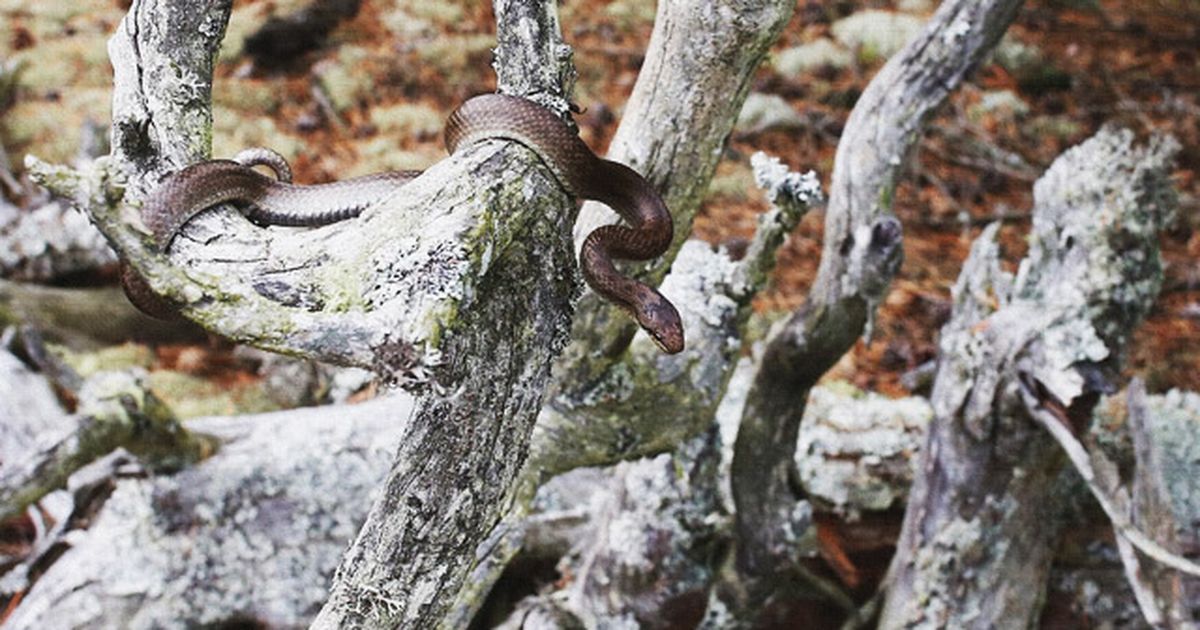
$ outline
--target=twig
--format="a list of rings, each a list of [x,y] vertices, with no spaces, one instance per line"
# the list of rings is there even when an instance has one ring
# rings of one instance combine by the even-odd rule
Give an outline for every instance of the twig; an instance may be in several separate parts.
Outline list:
[[[1030,165],[1018,154],[1002,149],[984,137],[982,133],[966,125],[953,125],[939,129],[946,140],[967,143],[982,150],[987,154],[985,158],[978,158],[958,152],[947,151],[936,143],[928,141],[922,143],[921,148],[942,160],[963,167],[987,173],[999,175],[1027,183],[1033,183],[1040,176],[1036,168]]]
[[[1114,470],[1116,465],[1099,452],[1089,452],[1070,431],[1071,421],[1051,407],[1044,405],[1028,382],[1028,375],[1023,374],[1021,380],[1021,391],[1025,406],[1031,417],[1048,431],[1061,446],[1111,522],[1117,535],[1125,538],[1141,552],[1164,565],[1192,576],[1200,576],[1200,565],[1164,548],[1136,527],[1130,520],[1130,502],[1127,490],[1117,485],[1118,481],[1115,474],[1098,475],[1097,469]]]
[[[1128,583],[1147,623],[1156,628],[1164,627],[1165,616],[1154,595],[1152,584],[1148,584],[1142,572],[1140,562],[1132,544],[1125,536],[1117,535],[1115,540]]]

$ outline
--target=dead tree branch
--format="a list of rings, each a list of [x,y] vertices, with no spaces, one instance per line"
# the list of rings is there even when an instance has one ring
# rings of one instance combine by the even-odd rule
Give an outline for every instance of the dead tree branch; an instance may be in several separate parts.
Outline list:
[[[627,164],[646,177],[661,193],[675,220],[675,243],[667,254],[637,269],[635,275],[655,285],[671,270],[677,252],[690,234],[691,226],[757,69],[793,13],[795,3],[782,0],[664,0],[658,3],[655,24],[645,59],[609,151],[608,158]],[[637,328],[590,293],[578,305],[570,344],[558,362],[555,390],[573,395],[574,391],[597,379],[622,357]],[[585,203],[574,229],[577,248],[594,227],[617,220],[614,213],[599,203]]]
[[[891,572],[892,582],[881,617],[884,627],[895,628],[925,622],[940,625],[1030,625],[1036,621],[1060,520],[1052,494],[1062,459],[1060,448],[1030,418],[1029,407],[1054,409],[1055,430],[1081,434],[1102,391],[1110,391],[1125,343],[1157,294],[1162,278],[1157,236],[1173,202],[1168,168],[1177,144],[1159,139],[1146,148],[1134,148],[1132,132],[1104,131],[1060,157],[1036,185],[1030,252],[1015,277],[1000,269],[995,223],[978,239],[954,289],[955,313],[940,335],[941,359],[932,397],[935,414],[910,499]]]
[[[382,495],[340,567],[331,597],[317,621],[323,627],[404,624],[427,628],[439,618],[464,579],[475,548],[499,518],[528,445],[528,437],[549,376],[550,361],[564,344],[577,285],[569,233],[575,210],[553,176],[530,151],[512,142],[491,141],[477,144],[434,166],[377,212],[317,230],[257,229],[231,210],[209,212],[191,222],[167,256],[154,252],[136,223],[136,205],[165,173],[207,156],[210,124],[212,65],[229,13],[230,1],[136,0],[110,44],[115,78],[113,154],[79,171],[30,162],[43,184],[87,212],[117,251],[158,291],[180,303],[186,316],[227,337],[268,349],[373,369],[421,394]],[[500,85],[521,85],[523,93],[546,96],[566,93],[559,81],[571,74],[557,29],[554,3],[497,2]]]
[[[869,337],[873,311],[886,292],[902,258],[900,225],[891,212],[896,182],[926,120],[995,45],[1020,7],[1021,0],[946,0],[920,34],[889,60],[864,92],[849,119],[837,153],[825,222],[824,245],[820,267],[806,305],[771,332],[749,393],[735,448],[732,480],[737,509],[739,586],[731,590],[742,594],[736,607],[753,616],[778,582],[773,578],[781,568],[796,566],[793,560],[795,528],[791,508],[797,500],[793,469],[798,430],[810,388],[864,333]]]

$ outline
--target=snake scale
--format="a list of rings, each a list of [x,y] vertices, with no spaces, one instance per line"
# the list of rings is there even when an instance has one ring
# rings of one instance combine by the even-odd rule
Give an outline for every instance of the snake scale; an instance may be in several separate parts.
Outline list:
[[[578,254],[584,278],[596,293],[629,313],[665,353],[678,353],[685,347],[682,323],[676,308],[654,288],[619,273],[613,260],[651,260],[667,251],[673,236],[673,221],[661,197],[642,176],[623,164],[597,157],[561,119],[533,101],[513,96],[490,94],[470,98],[451,114],[444,128],[445,145],[450,154],[475,142],[493,138],[513,140],[535,151],[569,193],[577,198],[598,200],[615,210],[626,223],[598,227],[587,236]],[[144,203],[140,215],[160,251],[166,251],[174,237],[190,219],[206,209],[222,203],[237,203],[251,220],[271,225],[318,226],[352,218],[391,196],[397,189],[419,175],[419,171],[386,172],[318,185],[290,184],[290,170],[283,159],[270,151],[243,152],[238,160],[211,160],[193,164],[165,178]],[[132,303],[151,316],[170,317],[177,308],[153,292],[137,273],[123,264],[121,281]],[[252,169],[257,164],[270,166],[276,173],[274,179]]]

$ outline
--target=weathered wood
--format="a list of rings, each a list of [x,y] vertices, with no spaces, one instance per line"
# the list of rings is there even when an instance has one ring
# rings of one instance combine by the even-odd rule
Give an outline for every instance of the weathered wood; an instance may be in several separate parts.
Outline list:
[[[693,628],[701,621],[715,568],[712,558],[722,544],[721,532],[727,531],[727,518],[722,512],[718,479],[720,472],[720,440],[715,428],[678,446],[678,451],[601,470],[579,469],[553,479],[539,495],[539,517],[527,525],[527,553],[538,552],[539,538],[564,539],[567,548],[558,553],[563,571],[573,578],[558,590],[537,595],[516,610],[504,627],[519,627],[526,608],[555,611],[555,616],[586,627]]]
[[[739,533],[738,561],[740,602],[733,606],[751,617],[780,583],[773,577],[780,568],[796,566],[793,559],[795,528],[789,507],[797,498],[793,482],[795,444],[808,392],[817,379],[843,355],[864,332],[869,336],[874,309],[885,293],[901,261],[901,227],[891,211],[898,176],[928,117],[976,66],[999,39],[1015,15],[1022,0],[946,0],[919,35],[889,60],[868,86],[849,118],[836,157],[825,223],[823,253],[817,277],[805,305],[771,331],[749,394],[735,448],[732,476]]]
[[[95,500],[103,509],[76,502],[73,510],[89,517],[70,524],[64,534],[70,542],[52,564],[37,558],[48,570],[38,578],[4,626],[15,629],[151,628],[259,623],[272,627],[306,626],[327,596],[327,585],[349,538],[359,527],[393,457],[395,443],[407,428],[414,403],[411,397],[399,394],[336,410],[313,408],[247,417],[197,419],[188,422],[188,429],[216,437],[223,443],[217,454],[196,466],[173,475],[117,479]],[[11,576],[5,576],[4,587],[15,584]]]
[[[330,597],[313,625],[317,628],[396,626],[426,628],[441,624],[454,598],[465,583],[477,550],[511,502],[514,483],[526,454],[530,432],[548,379],[550,362],[566,340],[571,300],[576,289],[572,252],[567,235],[575,215],[552,179],[537,180],[543,166],[530,167],[527,160],[524,174],[508,179],[514,170],[492,163],[487,171],[460,175],[455,181],[495,212],[530,206],[488,224],[487,254],[460,282],[468,296],[440,346],[445,362],[433,368],[436,386],[421,399],[380,498],[339,568]],[[511,75],[545,77],[546,83],[524,84],[540,93],[555,93],[563,88],[554,82],[571,73],[562,70],[538,75],[533,69],[570,63],[562,54],[554,1],[514,4],[501,0],[495,6],[500,42],[521,42],[520,46],[505,45],[498,73],[503,86]],[[505,181],[513,187],[494,197],[481,181]]]
[[[28,457],[30,452],[36,451],[68,434],[73,424],[46,379],[19,360],[5,348],[0,348],[0,416],[3,420],[0,424],[0,478],[7,477],[9,468]]]
[[[1200,424],[1188,421],[1188,414],[1181,406],[1151,405],[1144,383],[1137,379],[1129,387],[1127,402],[1129,433],[1132,439],[1136,463],[1132,492],[1133,524],[1171,553],[1194,557],[1200,553]],[[1157,563],[1154,558],[1144,559],[1134,556],[1126,570],[1134,572],[1129,581],[1149,587],[1143,593],[1147,601],[1140,601],[1145,618],[1153,624],[1182,629],[1200,627],[1200,576],[1189,576]],[[1151,618],[1150,609],[1158,613],[1158,619]],[[1155,407],[1166,412],[1157,415]]]
[[[145,387],[136,375],[121,373],[100,373],[87,381],[79,393],[78,414],[68,421],[61,422],[59,430],[42,435],[39,447],[23,453],[24,457],[5,462],[0,472],[0,520],[13,516],[51,491],[62,488],[74,472],[117,448],[123,448],[139,457],[150,469],[161,472],[176,470],[196,461],[208,448],[204,441],[181,427],[178,421]]]
[[[395,379],[423,380],[440,353],[439,343],[461,324],[454,316],[472,306],[494,255],[521,238],[537,217],[571,217],[571,206],[552,176],[529,151],[513,143],[489,142],[471,147],[431,168],[380,211],[319,230],[258,229],[230,210],[205,213],[190,224],[167,258],[149,251],[137,225],[135,204],[163,173],[206,156],[212,58],[227,12],[227,1],[205,9],[156,0],[137,2],[110,44],[115,71],[113,157],[79,173],[30,161],[31,170],[44,184],[88,211],[106,236],[155,289],[182,303],[184,315],[225,336],[263,348],[378,370]],[[153,82],[146,80],[177,68],[179,73]]]
[[[36,325],[46,337],[76,349],[94,348],[104,344],[118,344],[131,340],[161,342],[188,342],[203,341],[208,335],[194,324],[184,321],[167,322],[151,318],[134,309],[119,288],[73,289],[11,282],[0,279],[0,323]]]
[[[699,207],[757,69],[793,13],[795,3],[789,0],[664,0],[658,3],[654,29],[634,89],[623,111],[607,157],[626,164],[645,176],[661,193],[675,221],[675,241],[669,253],[647,264],[622,266],[656,286],[672,267],[676,253],[689,236],[692,220]],[[559,374],[555,390],[569,392],[593,381],[620,359],[637,329],[630,320],[591,293],[577,305],[571,342],[555,369]],[[576,248],[595,227],[618,220],[614,212],[599,203],[585,203],[574,228]]]
[[[751,77],[791,15],[795,3],[779,0],[727,1],[715,3],[675,0],[660,3],[645,62],[607,156],[641,171],[661,191],[676,221],[676,244],[670,253],[635,273],[652,282],[661,279],[673,262],[675,271],[659,287],[682,312],[688,349],[681,355],[665,358],[625,315],[589,294],[577,304],[571,342],[555,369],[555,382],[534,431],[530,461],[522,474],[520,499],[494,536],[505,541],[487,546],[475,575],[475,589],[456,602],[453,620],[460,625],[470,622],[487,591],[519,547],[521,520],[537,486],[552,475],[581,466],[606,464],[669,450],[707,428],[737,356],[749,301],[762,285],[774,263],[774,253],[798,218],[821,198],[814,176],[791,175],[763,166],[762,186],[773,189],[781,207],[762,218],[751,254],[740,263],[700,242],[682,245],[749,87]],[[618,220],[611,211],[598,204],[586,203],[575,226],[576,247],[596,226]],[[712,99],[714,92],[733,97]]]
[[[17,280],[44,282],[81,272],[91,272],[116,262],[114,254],[86,217],[64,202],[52,200],[30,210],[20,210],[0,199],[0,277]]]
[[[434,166],[376,212],[320,230],[256,229],[232,211],[211,211],[191,222],[166,257],[151,250],[137,227],[135,204],[163,173],[205,156],[208,145],[212,61],[229,13],[229,3],[137,0],[110,44],[115,72],[113,156],[79,172],[30,162],[44,184],[88,211],[107,238],[153,288],[179,302],[186,316],[225,336],[268,349],[369,368],[422,394],[385,490],[344,561],[318,624],[330,627],[400,624],[429,627],[439,616],[463,580],[475,546],[498,519],[524,455],[553,357],[562,346],[569,326],[570,299],[577,291],[569,233],[575,210],[552,175],[529,150],[512,143],[493,141],[477,144]],[[515,3],[541,27],[508,17],[506,3],[498,3],[499,30],[515,30],[528,52],[507,48],[500,78],[563,63],[552,3]],[[534,86],[537,93],[561,93],[561,86]]]
[[[689,336],[685,353],[665,357],[644,334],[635,338],[623,362],[612,365],[603,379],[579,387],[569,396],[563,392],[543,406],[532,437],[529,458],[522,472],[516,504],[491,537],[474,573],[473,586],[455,605],[452,625],[467,625],[512,556],[519,551],[524,529],[522,522],[538,487],[553,476],[585,466],[607,465],[676,449],[709,429],[740,352],[742,330],[750,313],[750,299],[764,285],[774,262],[774,253],[801,216],[821,198],[814,174],[794,174],[774,160],[758,158],[760,182],[776,205],[761,217],[747,254],[739,260],[696,239],[685,243],[675,259],[680,263],[662,284],[663,293],[677,305]]]
[[[766,283],[774,267],[776,251],[803,215],[823,200],[815,174],[791,172],[777,160],[758,153],[754,156],[755,176],[773,206],[759,218],[757,228],[744,255],[735,260],[730,253],[693,238],[678,250],[675,269],[664,279],[660,289],[679,309],[688,340],[684,353],[664,357],[645,334],[636,335],[622,361],[610,365],[598,379],[574,384],[570,391],[555,390],[542,411],[535,429],[526,476],[538,481],[577,467],[603,465],[643,457],[674,448],[702,433],[710,424],[741,351],[742,332],[751,313],[750,301]]]
[[[995,223],[977,240],[954,290],[954,314],[941,333],[939,370],[932,397],[934,416],[891,572],[891,585],[881,618],[883,627],[896,628],[924,624],[957,627],[1028,627],[1036,622],[1059,523],[1051,494],[1063,460],[1059,447],[1031,421],[1020,392],[1031,391],[1080,430],[1119,363],[1134,326],[1149,309],[1163,278],[1157,238],[1172,202],[1168,167],[1178,146],[1170,141],[1156,141],[1146,148],[1134,148],[1132,133],[1106,130],[1060,157],[1036,185],[1030,251],[1015,277],[1000,269]]]

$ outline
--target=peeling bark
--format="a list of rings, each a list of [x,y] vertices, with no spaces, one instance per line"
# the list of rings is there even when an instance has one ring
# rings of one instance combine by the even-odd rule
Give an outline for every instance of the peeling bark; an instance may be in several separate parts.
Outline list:
[[[1119,367],[1120,357],[1135,325],[1149,309],[1163,278],[1156,237],[1172,203],[1168,166],[1178,145],[1162,140],[1136,150],[1131,132],[1104,131],[1060,157],[1035,186],[1035,204],[1030,249],[1015,278],[1000,269],[995,223],[978,239],[954,289],[955,313],[942,331],[940,363],[932,398],[935,414],[891,571],[891,584],[881,618],[887,629],[925,624],[959,627],[1031,626],[1037,619],[1060,520],[1052,490],[1063,460],[1059,447],[1032,422],[1021,398],[1022,389],[1035,388],[1044,405],[1059,409],[1077,433],[1090,418],[1091,409]]]
[[[839,145],[826,215],[822,261],[806,305],[771,331],[749,394],[735,449],[732,477],[739,535],[737,584],[730,584],[729,593],[738,593],[734,608],[753,618],[761,602],[779,585],[772,577],[783,567],[796,567],[793,559],[795,528],[790,507],[797,499],[793,460],[798,430],[810,388],[864,333],[869,337],[874,307],[883,297],[901,261],[901,227],[890,211],[897,178],[928,117],[975,67],[1000,38],[1021,4],[1021,0],[946,0],[920,34],[887,62],[869,85],[852,112]]]

